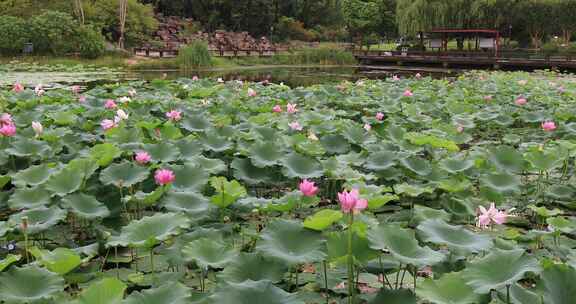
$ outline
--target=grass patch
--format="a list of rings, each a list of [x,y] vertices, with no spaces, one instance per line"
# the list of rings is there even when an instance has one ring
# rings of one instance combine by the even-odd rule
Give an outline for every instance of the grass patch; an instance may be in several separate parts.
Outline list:
[[[190,44],[180,49],[178,56],[176,60],[181,69],[185,70],[189,70],[196,69],[201,67],[205,67],[212,66],[211,56],[209,52],[207,43],[199,41],[195,41]]]

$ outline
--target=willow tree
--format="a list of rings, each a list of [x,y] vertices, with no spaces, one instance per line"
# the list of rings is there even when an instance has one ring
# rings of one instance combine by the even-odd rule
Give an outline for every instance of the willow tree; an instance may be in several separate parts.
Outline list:
[[[128,0],[119,0],[119,35],[119,42],[118,44],[119,48],[124,49],[125,32],[126,18],[127,14]]]
[[[398,27],[400,33],[407,35],[415,34],[420,31],[426,31],[435,28],[469,28],[476,27],[477,18],[470,9],[475,0],[398,0],[396,10],[396,19]]]

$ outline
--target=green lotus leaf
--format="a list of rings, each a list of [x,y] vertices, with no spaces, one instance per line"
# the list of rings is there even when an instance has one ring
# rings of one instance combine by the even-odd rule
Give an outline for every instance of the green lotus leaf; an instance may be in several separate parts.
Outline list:
[[[32,139],[23,138],[19,138],[10,144],[10,148],[5,149],[5,151],[8,155],[12,155],[20,157],[33,157],[37,156],[42,157],[48,154],[50,150],[50,148],[46,142]]]
[[[229,246],[220,241],[214,240],[207,238],[203,238],[189,242],[182,250],[183,257],[188,261],[193,261],[202,267],[223,268],[229,261],[238,254]]]
[[[448,192],[462,192],[472,187],[472,182],[468,179],[464,177],[450,177],[452,178],[443,179],[439,181],[438,186],[439,188]]]
[[[202,213],[208,211],[212,206],[206,198],[200,194],[192,192],[173,192],[168,194],[164,200],[164,207],[168,210],[174,212],[183,212],[193,214]]]
[[[576,229],[576,223],[571,219],[564,217],[559,216],[555,217],[547,218],[546,221],[550,228],[556,230],[554,231],[559,231],[570,234],[571,233]]]
[[[145,180],[149,176],[149,172],[147,168],[141,167],[129,162],[121,162],[123,163],[115,164],[111,165],[100,173],[100,180],[103,184],[108,185],[114,185],[118,187],[129,187],[134,185]]]
[[[132,145],[139,146],[143,139],[143,131],[139,128],[131,128],[127,126],[125,126],[118,128],[114,128],[107,131],[105,135],[107,142],[112,143],[123,146]]]
[[[230,262],[219,277],[228,282],[240,283],[246,281],[246,280],[259,281],[265,280],[273,282],[279,282],[282,280],[287,269],[281,262],[270,259],[266,259],[258,254],[248,253],[240,253]]]
[[[549,171],[562,164],[563,160],[559,155],[550,151],[542,151],[537,150],[526,153],[526,158],[529,163],[536,169],[540,171]]]
[[[429,278],[424,280],[417,288],[417,295],[421,298],[436,304],[459,304],[482,303],[487,303],[487,296],[475,294],[471,288],[463,282],[460,273],[447,273],[437,280],[433,280]]]
[[[493,245],[490,236],[477,234],[470,231],[461,226],[452,226],[441,220],[437,219],[431,219],[421,223],[417,228],[423,236],[423,241],[430,242],[437,244],[446,245],[451,248],[468,252],[477,252],[490,249]]]
[[[77,117],[73,112],[69,111],[59,111],[49,114],[49,116],[53,119],[55,124],[63,126],[72,125],[76,122],[77,118]]]
[[[327,135],[320,138],[320,142],[325,150],[327,152],[331,154],[343,154],[347,153],[350,149],[350,145],[344,136],[337,134],[332,135]]]
[[[545,113],[541,112],[525,112],[521,117],[522,120],[529,123],[534,123],[541,122],[545,120],[547,115]]]
[[[171,282],[156,288],[134,292],[121,303],[126,304],[186,304],[190,303],[189,299],[190,293],[190,289],[178,282],[174,283]]]
[[[482,121],[490,121],[496,119],[499,115],[499,113],[498,112],[494,112],[483,110],[485,111],[481,111],[476,114],[476,118]]]
[[[47,164],[40,164],[42,165],[32,166],[24,170],[20,171],[13,176],[13,183],[18,186],[22,187],[28,185],[32,186],[36,186],[41,184],[47,181],[50,176],[52,171]]]
[[[565,125],[565,129],[571,133],[576,134],[576,122],[572,122],[574,123],[570,123]]]
[[[253,144],[250,148],[250,158],[254,166],[261,167],[267,167],[279,164],[281,159],[284,155],[283,151],[279,147],[279,145],[272,142],[260,142]]]
[[[283,162],[284,166],[284,170],[283,171],[284,175],[290,178],[311,178],[320,177],[323,173],[321,165],[316,159],[304,156],[296,153],[292,153],[285,158]]]
[[[511,303],[520,304],[542,304],[542,296],[534,292],[522,287],[517,284],[513,284],[510,289],[510,297]]]
[[[95,197],[86,194],[80,193],[69,195],[63,198],[62,202],[72,210],[76,214],[82,218],[91,219],[101,218],[105,218],[109,216],[110,212],[106,206],[102,203],[98,201]]]
[[[381,152],[372,153],[369,155],[366,161],[365,167],[370,170],[375,170],[377,171],[381,170],[385,170],[395,165],[397,157],[398,158],[397,154],[391,151],[379,151]]]
[[[161,162],[171,162],[177,160],[179,157],[180,150],[174,145],[165,142],[158,144],[150,144],[144,145],[143,149],[150,154],[152,161]]]
[[[522,184],[518,176],[503,173],[501,174],[490,174],[482,177],[481,180],[484,185],[495,191],[499,193],[506,193],[510,192],[519,191],[519,186]]]
[[[449,221],[451,217],[451,214],[442,209],[435,209],[424,206],[419,205],[415,205],[414,208],[414,219],[416,222],[420,222],[431,219],[437,219],[445,221]]]
[[[227,166],[226,165],[222,160],[218,159],[213,159],[207,158],[203,156],[198,156],[191,159],[190,158],[190,163],[196,164],[197,165],[204,169],[208,174],[217,174],[226,170],[227,170]]]
[[[381,208],[383,206],[392,201],[400,200],[398,196],[389,194],[384,194],[386,195],[375,195],[367,196],[366,198],[368,201],[368,208],[372,210]]]
[[[6,303],[35,303],[42,300],[49,300],[57,293],[64,290],[64,281],[60,276],[45,269],[34,265],[29,265],[22,267],[14,267],[5,272],[0,273],[0,298]]]
[[[445,158],[447,159],[442,160],[440,164],[441,168],[449,172],[454,174],[462,172],[467,170],[473,167],[474,165],[474,161],[470,159],[449,158]]]
[[[426,160],[416,157],[410,157],[408,158],[402,159],[401,162],[404,166],[413,172],[419,175],[424,176],[429,175],[432,171],[432,169],[430,165]]]
[[[79,169],[65,168],[60,171],[52,175],[46,183],[46,189],[60,196],[64,196],[78,190],[82,184],[84,179],[84,173]]]
[[[17,262],[21,259],[21,255],[8,254],[4,259],[0,261],[0,272],[1,272],[9,266],[16,262]]]
[[[435,189],[427,185],[423,185],[411,184],[404,183],[402,184],[396,185],[395,184],[394,189],[397,194],[405,194],[412,197],[416,197],[419,196],[424,193],[433,193]]]
[[[86,180],[91,177],[94,173],[99,167],[99,165],[94,159],[86,158],[77,158],[72,160],[66,165],[66,169],[74,170],[78,170],[83,173],[82,174],[85,180]]]
[[[12,209],[23,209],[27,208],[29,209],[46,205],[50,203],[50,192],[40,186],[33,188],[20,188],[15,190],[8,201],[8,206]]]
[[[377,250],[388,250],[399,262],[406,264],[418,266],[425,266],[437,264],[444,259],[444,255],[427,247],[421,247],[415,237],[414,231],[407,229],[403,229],[396,225],[380,225],[377,227],[369,230],[367,234],[368,239],[370,242],[370,247]]]
[[[525,166],[525,162],[523,156],[515,149],[511,147],[507,146],[501,146],[491,150],[488,155],[489,158],[497,168],[505,171],[514,173],[517,172],[521,172]]]
[[[275,286],[269,281],[251,281],[249,280],[241,283],[230,283],[224,286],[210,297],[208,303],[213,304],[225,303],[244,304],[305,304],[305,302],[298,299],[296,295],[288,293],[281,289]]]
[[[12,177],[8,176],[6,176],[0,175],[0,189],[4,188],[4,186],[10,182],[11,180],[12,182]]]
[[[172,186],[175,190],[182,191],[192,191],[201,190],[206,184],[208,180],[209,175],[199,166],[192,164],[187,163],[181,166],[176,166],[172,167],[175,175],[177,176],[176,180],[173,182]]]
[[[451,152],[457,152],[460,150],[456,143],[453,141],[441,138],[433,135],[417,133],[415,132],[410,132],[405,135],[405,137],[410,143],[414,145],[421,146],[428,145],[434,148],[441,148]]]
[[[212,126],[211,125],[210,121],[206,119],[204,115],[188,115],[182,119],[182,127],[187,130],[193,132],[202,132],[210,128]]]
[[[55,206],[49,208],[45,207],[40,207],[24,211],[11,215],[9,219],[9,225],[13,226],[18,227],[17,229],[21,230],[20,225],[24,216],[28,217],[28,226],[27,230],[29,234],[34,234],[45,230],[55,225],[66,217],[67,212]]]
[[[170,123],[166,123],[159,129],[160,131],[161,136],[163,139],[174,140],[178,139],[183,137],[183,135],[179,128]]]
[[[113,236],[106,245],[113,247],[115,246],[146,247],[151,247],[174,236],[179,234],[181,230],[190,226],[190,221],[185,215],[170,213],[158,213],[151,216],[145,217],[139,220],[133,221],[126,226],[122,227],[120,236]]]
[[[101,280],[91,284],[88,288],[83,291],[80,296],[76,303],[79,304],[118,304],[122,303],[122,299],[125,291],[127,287],[123,282],[116,278],[104,278]]]
[[[345,137],[348,142],[358,145],[361,145],[369,142],[370,135],[359,125],[355,124],[348,124],[345,128],[342,133],[342,136]]]
[[[97,161],[98,165],[102,167],[108,166],[112,161],[120,156],[122,152],[117,146],[111,143],[104,143],[93,146],[90,152],[90,156]]]
[[[555,199],[560,200],[564,200],[568,201],[571,200],[574,195],[574,188],[568,185],[553,185],[548,188],[546,195]]]
[[[192,160],[197,156],[198,156],[202,153],[203,147],[198,141],[190,140],[184,140],[177,142],[176,145],[179,149],[181,158],[185,159],[186,160]]]
[[[35,258],[42,265],[52,272],[62,275],[67,274],[81,264],[81,259],[79,255],[71,249],[65,248],[57,248],[52,251],[42,250],[36,247],[33,247],[28,250]]]
[[[247,195],[247,191],[239,182],[235,180],[229,181],[224,177],[212,177],[209,182],[216,192],[217,193],[210,198],[211,203],[221,208],[225,208],[229,206],[239,199]]]
[[[527,207],[533,211],[538,215],[542,217],[549,217],[554,216],[561,215],[565,212],[557,208],[550,210],[543,206],[539,207],[538,207],[534,205],[528,205]]]
[[[270,181],[270,172],[268,169],[257,167],[248,159],[242,158],[235,158],[232,162],[230,167],[234,170],[234,177],[247,183],[253,185],[261,183],[266,183]]]
[[[382,303],[391,304],[416,304],[417,302],[416,296],[413,294],[411,290],[403,289],[392,290],[386,289],[381,289],[378,293],[372,300],[367,303],[370,304],[378,304]]]
[[[201,137],[201,141],[205,147],[207,149],[211,151],[218,152],[222,152],[232,148],[233,142],[227,138],[219,135],[215,132],[209,132]]]
[[[295,265],[299,264],[316,262],[322,260],[326,255],[324,251],[324,241],[320,233],[305,229],[301,223],[295,221],[281,220],[275,220],[268,225],[257,244],[256,249],[264,255],[281,260],[290,265]]]
[[[568,304],[573,303],[576,298],[576,287],[574,283],[576,280],[576,270],[568,265],[557,264],[548,267],[542,272],[541,277],[545,288],[544,303],[555,304]]]
[[[317,212],[313,215],[305,219],[303,226],[310,229],[320,231],[324,230],[331,226],[338,221],[343,217],[343,213],[340,211],[328,209],[324,209]]]
[[[348,231],[341,231],[339,232],[330,232],[326,233],[327,239],[327,246],[328,260],[341,264],[346,264],[348,260]],[[365,263],[378,257],[378,252],[370,248],[368,240],[366,237],[359,236],[358,232],[354,232],[352,238],[352,254],[355,260],[365,264]]]
[[[508,285],[512,285],[524,277],[525,273],[530,272],[539,273],[541,270],[536,259],[525,255],[524,249],[504,250],[493,248],[489,254],[470,263],[461,273],[466,284],[473,288],[474,292],[481,294],[487,293],[494,289],[498,290]]]

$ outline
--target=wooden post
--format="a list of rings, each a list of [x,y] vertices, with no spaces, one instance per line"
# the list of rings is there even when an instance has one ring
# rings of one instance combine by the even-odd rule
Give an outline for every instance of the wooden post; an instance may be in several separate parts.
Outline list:
[[[126,2],[129,0],[119,0],[119,11],[120,31],[120,35],[118,44],[119,48],[124,49],[124,39],[125,27],[128,3]]]

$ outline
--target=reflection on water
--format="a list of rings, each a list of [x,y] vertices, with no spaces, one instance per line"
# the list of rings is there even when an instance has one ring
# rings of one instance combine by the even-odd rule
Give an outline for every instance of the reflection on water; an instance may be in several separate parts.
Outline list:
[[[131,71],[124,73],[72,72],[12,72],[2,73],[0,80],[0,86],[6,86],[19,82],[27,86],[33,86],[40,84],[50,87],[64,87],[72,85],[94,86],[106,83],[128,80],[150,80],[163,78],[170,79],[198,76],[202,78],[208,77],[217,78],[222,78],[226,80],[261,81],[267,80],[274,83],[283,83],[291,87],[306,86],[325,83],[336,83],[344,80],[353,81],[364,78],[377,79],[389,78],[395,75],[403,77],[410,77],[417,73],[438,78],[450,76],[460,71],[429,68],[414,68],[393,66],[363,67],[317,66],[258,66],[256,67],[244,67],[229,69],[216,69],[185,73],[177,70],[165,71],[160,70],[148,71]]]

